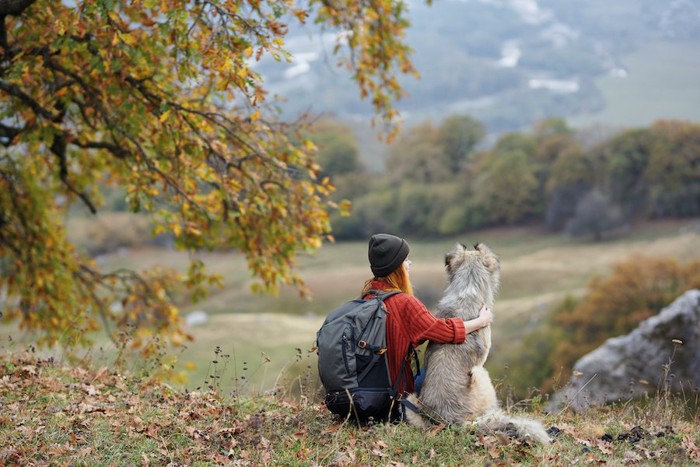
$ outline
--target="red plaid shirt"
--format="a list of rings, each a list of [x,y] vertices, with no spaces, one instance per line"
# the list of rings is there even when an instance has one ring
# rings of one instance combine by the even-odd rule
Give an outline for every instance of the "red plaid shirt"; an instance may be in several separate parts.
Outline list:
[[[463,321],[458,318],[438,319],[415,297],[405,293],[401,293],[390,297],[385,300],[385,305],[388,312],[386,326],[387,352],[390,374],[392,382],[396,381],[410,344],[416,347],[428,340],[439,343],[463,343],[466,338],[466,332]],[[405,367],[405,378],[398,388],[399,394],[403,391],[414,392],[414,385],[409,362]],[[373,281],[370,288],[380,290],[388,288],[385,283],[378,281]]]

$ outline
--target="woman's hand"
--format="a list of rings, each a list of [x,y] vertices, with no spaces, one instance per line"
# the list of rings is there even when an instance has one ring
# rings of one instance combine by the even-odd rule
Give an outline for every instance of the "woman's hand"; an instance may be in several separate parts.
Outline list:
[[[485,305],[484,304],[480,310],[480,311],[478,319],[482,320],[483,326],[481,327],[485,327],[490,325],[493,321],[494,317],[493,313],[490,308],[489,308]]]
[[[467,334],[483,328],[489,326],[493,321],[494,316],[491,310],[485,304],[480,310],[479,317],[464,322],[465,328]]]

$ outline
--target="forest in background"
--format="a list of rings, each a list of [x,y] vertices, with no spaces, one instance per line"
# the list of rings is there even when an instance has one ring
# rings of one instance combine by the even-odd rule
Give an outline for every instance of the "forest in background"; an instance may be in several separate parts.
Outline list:
[[[337,212],[330,218],[336,240],[359,240],[379,231],[397,232],[415,238],[442,238],[473,230],[503,226],[540,226],[546,231],[599,240],[612,235],[623,234],[638,221],[691,218],[700,216],[700,124],[682,121],[659,121],[650,126],[616,131],[601,127],[585,130],[572,130],[562,118],[541,120],[528,132],[503,133],[491,147],[483,147],[487,131],[484,125],[470,116],[453,115],[436,124],[430,121],[408,128],[389,149],[386,159],[377,158],[369,165],[350,126],[335,120],[318,120],[309,136],[317,147],[317,163],[321,166],[320,177],[328,177],[336,188],[332,198],[339,203],[350,201],[352,207],[349,215]],[[130,230],[116,229],[107,241],[111,249],[141,241],[149,228],[147,220],[141,219],[139,240],[129,238]],[[108,191],[106,209],[125,212],[129,208],[120,191]],[[98,230],[86,240],[92,254],[105,250]],[[167,245],[167,239],[155,237],[154,243]],[[119,238],[120,230],[126,238]]]
[[[390,148],[384,166],[364,164],[358,150],[358,144],[349,128],[338,122],[321,122],[312,138],[319,147],[318,162],[337,187],[336,200],[349,199],[353,204],[352,215],[333,217],[334,236],[338,239],[362,239],[378,231],[389,231],[422,238],[444,237],[467,231],[498,226],[540,225],[548,232],[562,232],[573,237],[589,236],[596,240],[625,230],[636,222],[655,219],[688,218],[700,215],[700,124],[679,121],[659,121],[650,126],[616,131],[599,128],[592,130],[574,130],[562,119],[541,120],[528,133],[512,132],[501,135],[491,147],[484,148],[485,125],[469,116],[455,115],[436,123],[427,122],[408,128]]]

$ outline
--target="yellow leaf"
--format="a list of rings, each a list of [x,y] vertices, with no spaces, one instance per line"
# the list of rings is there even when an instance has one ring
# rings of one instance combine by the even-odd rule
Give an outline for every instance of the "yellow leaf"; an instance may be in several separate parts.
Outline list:
[[[244,79],[246,79],[248,76],[248,69],[244,67],[238,67],[236,70],[236,74],[239,78]]]
[[[304,141],[304,149],[308,151],[313,152],[317,151],[318,148],[317,147],[313,142],[313,141],[307,139],[307,140]]]
[[[161,123],[165,121],[170,115],[171,113],[171,109],[168,109],[161,115],[159,120],[160,120]]]
[[[250,119],[251,121],[255,121],[260,119],[261,115],[260,109],[256,109],[256,110],[252,115],[251,113]]]
[[[120,39],[125,43],[130,46],[136,45],[137,41],[135,37],[129,33],[118,33]]]

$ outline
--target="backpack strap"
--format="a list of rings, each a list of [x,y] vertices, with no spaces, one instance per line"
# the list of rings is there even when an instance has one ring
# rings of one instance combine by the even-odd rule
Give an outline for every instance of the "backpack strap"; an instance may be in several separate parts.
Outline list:
[[[381,289],[371,289],[366,293],[369,295],[374,295],[374,297],[378,299],[383,302],[383,301],[392,296],[402,293],[404,292],[400,291],[392,291],[384,293]],[[364,299],[364,296],[360,297],[360,298]]]
[[[383,358],[386,350],[378,346],[372,346],[368,344],[365,346],[373,353],[372,359],[358,376],[358,381],[362,381],[372,369],[379,359]],[[382,302],[391,296],[401,293],[401,291],[393,291],[386,293],[380,293],[381,291],[376,289],[372,289],[367,292],[375,296],[374,297]],[[396,392],[396,388],[394,388],[394,395]],[[362,296],[361,299],[365,299]]]
[[[420,415],[422,412],[418,407],[407,399],[402,397],[399,401],[402,406],[406,409],[408,409],[415,413]]]
[[[407,363],[411,361],[412,358],[415,359],[417,370],[416,374],[420,373],[420,363],[416,349],[410,344],[400,370],[399,375],[392,388],[393,396],[398,395],[398,388],[400,384],[405,378],[405,368]],[[370,289],[367,294],[372,294],[382,302],[391,296],[403,293],[402,291],[393,291],[384,293],[379,289]],[[375,354],[371,365],[373,365],[381,355]],[[413,377],[415,381],[415,375]],[[411,372],[413,374],[412,369]]]
[[[402,382],[406,379],[405,375],[406,365],[410,362],[412,358],[415,358],[417,365],[419,369],[419,364],[417,352],[413,346],[409,344],[409,348],[407,352],[406,356],[403,361],[400,370],[399,375],[392,388],[393,395],[398,395],[398,388],[401,382]],[[413,377],[415,381],[415,376],[413,376]],[[414,373],[411,371],[412,375]]]

